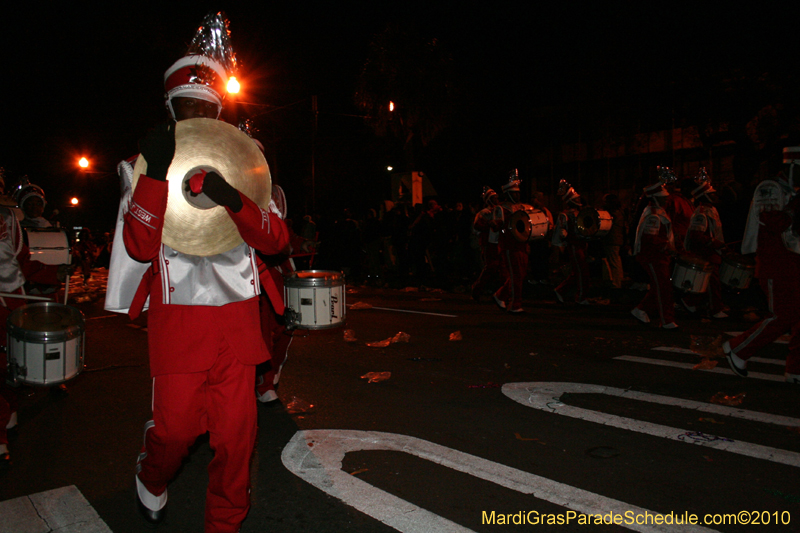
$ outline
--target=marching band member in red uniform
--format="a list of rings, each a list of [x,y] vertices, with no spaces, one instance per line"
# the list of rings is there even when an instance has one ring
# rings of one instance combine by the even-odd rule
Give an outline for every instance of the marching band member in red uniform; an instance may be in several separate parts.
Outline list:
[[[494,208],[499,205],[498,196],[495,191],[486,186],[482,195],[484,206],[476,215],[473,222],[473,230],[478,236],[484,267],[472,287],[472,298],[478,302],[487,284],[494,278],[501,276],[499,241],[500,232],[498,223],[494,221]]]
[[[152,131],[139,145],[148,169],[140,177],[123,220],[123,241],[130,258],[148,265],[130,309],[135,315],[149,294],[148,341],[153,389],[153,419],[145,425],[145,444],[137,465],[136,483],[139,508],[145,519],[154,524],[163,520],[167,498],[167,484],[175,476],[195,439],[208,431],[214,456],[210,464],[205,507],[205,532],[237,532],[249,509],[250,462],[256,435],[255,365],[268,359],[268,352],[261,336],[258,305],[259,288],[255,249],[271,255],[286,251],[289,233],[280,217],[261,208],[214,172],[190,179],[192,195],[201,191],[226,210],[244,242],[227,252],[205,257],[181,253],[161,243],[168,192],[167,173],[175,152],[175,122]],[[190,49],[190,54],[172,65],[165,74],[168,107],[175,121],[219,116],[232,57],[214,53],[227,49],[227,22],[219,15],[206,17]]]
[[[502,228],[499,241],[501,258],[501,267],[505,283],[493,295],[495,302],[500,308],[512,313],[524,313],[522,306],[522,290],[528,264],[528,244],[517,240],[509,229],[508,225],[514,212],[521,208],[518,173],[516,169],[511,172],[508,182],[501,187],[509,200],[495,207],[495,221],[502,223]]]
[[[697,185],[692,191],[692,196],[696,205],[684,243],[684,249],[688,252],[695,255],[708,262],[712,269],[709,276],[708,298],[709,308],[709,314],[714,318],[728,318],[723,301],[719,271],[725,244],[720,217],[716,209],[713,205],[716,201],[716,191],[711,184],[704,168],[701,168],[700,174],[695,180]],[[688,295],[683,298],[682,303],[690,312],[694,312],[698,303],[705,299],[705,295]]]
[[[800,147],[786,147],[784,151],[784,162],[790,165],[790,176],[788,180],[782,175],[775,180],[765,180],[756,188],[751,205],[742,245],[742,254],[756,253],[756,276],[764,293],[767,297],[770,315],[748,330],[728,341],[722,346],[732,371],[742,377],[748,376],[747,362],[759,349],[771,343],[787,332],[792,332],[786,362],[786,381],[800,385],[800,305],[800,238],[792,228],[793,221],[798,218],[798,199],[791,200],[795,193],[792,176],[793,167],[800,163]]]
[[[24,243],[21,227],[14,210],[6,207],[0,207],[0,292],[21,295],[25,295],[24,284],[28,281],[53,285],[57,285],[66,278],[69,269],[68,265],[58,266],[45,265],[30,259],[30,251]],[[17,398],[15,393],[6,383],[7,361],[6,347],[7,335],[7,319],[13,310],[28,303],[24,298],[0,297],[0,468],[8,467],[12,463],[8,447],[7,431],[17,425]],[[0,197],[3,193],[4,179],[0,168]]]
[[[564,293],[577,286],[575,301],[582,305],[590,305],[587,299],[590,283],[590,272],[586,256],[589,242],[577,233],[575,225],[579,210],[582,205],[580,196],[571,185],[564,180],[560,180],[558,195],[562,198],[563,210],[558,216],[552,238],[552,244],[567,252],[571,267],[570,273],[554,291],[559,302],[564,303]]]
[[[665,198],[669,195],[663,184],[674,178],[669,169],[659,167],[660,181],[644,188],[644,194],[649,199],[638,223],[633,253],[637,260],[648,274],[650,283],[649,289],[642,301],[630,312],[636,319],[644,323],[649,323],[651,315],[659,318],[661,327],[665,329],[674,329],[678,327],[674,320],[674,304],[672,287],[670,281],[670,259],[675,250],[671,222],[666,212],[660,205],[659,198]]]

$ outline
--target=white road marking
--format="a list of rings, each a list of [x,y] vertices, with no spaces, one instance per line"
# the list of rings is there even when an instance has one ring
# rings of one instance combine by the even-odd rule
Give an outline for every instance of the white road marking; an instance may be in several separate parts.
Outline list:
[[[0,502],[0,533],[45,533],[59,531],[71,531],[85,533],[112,533],[109,528],[75,486],[70,486]]]
[[[487,460],[410,436],[388,433],[345,430],[307,430],[297,432],[281,453],[283,464],[294,474],[321,490],[366,514],[399,531],[408,533],[451,532],[467,533],[471,530],[379,489],[342,470],[342,461],[346,453],[364,450],[387,450],[407,453],[452,469],[555,504],[577,512],[591,515],[626,512],[658,514],[657,513]],[[674,526],[621,525],[640,532],[674,531]],[[712,531],[705,527],[682,526],[682,531]],[[476,510],[475,522],[480,523],[481,515]]]
[[[789,334],[785,334],[780,337],[774,341],[772,342],[779,344],[788,344],[790,339],[790,335]],[[744,332],[726,332],[727,335],[735,337],[742,334]]]
[[[800,419],[752,411],[731,407],[597,385],[576,383],[540,382],[512,383],[503,385],[502,392],[511,399],[529,407],[570,417],[677,441],[696,444],[769,461],[800,467],[800,453],[704,434],[699,432],[665,426],[567,405],[560,401],[560,396],[566,393],[581,394],[603,394],[636,400],[680,407],[686,409],[783,426],[800,426]]]
[[[633,356],[618,356],[613,359],[618,360],[643,363],[677,368],[692,369],[696,365],[689,363],[683,363],[671,361]],[[764,373],[752,372],[748,372],[748,379],[750,378],[781,382],[785,382],[785,376]],[[698,369],[696,370],[707,372],[718,373],[733,376],[735,376],[725,362],[725,366],[721,368],[719,366],[711,369]]]
[[[674,347],[656,347],[651,350],[657,351],[661,351],[685,354],[701,355],[689,349],[680,348]],[[768,364],[772,364],[784,366],[786,361],[778,359],[773,359],[757,357],[752,357],[748,361]]]

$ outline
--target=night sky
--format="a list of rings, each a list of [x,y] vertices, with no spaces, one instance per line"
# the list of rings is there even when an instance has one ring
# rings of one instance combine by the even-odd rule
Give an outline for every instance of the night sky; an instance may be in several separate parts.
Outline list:
[[[2,41],[8,66],[2,82],[3,128],[0,165],[6,168],[8,185],[24,174],[43,186],[53,207],[73,194],[87,197],[81,215],[94,226],[112,226],[118,198],[117,177],[107,174],[82,174],[74,164],[80,154],[91,158],[97,171],[113,171],[118,160],[137,154],[137,142],[151,126],[166,119],[163,104],[163,71],[182,54],[206,12],[222,10],[227,14],[246,90],[229,115],[257,117],[273,173],[289,194],[290,207],[297,215],[308,202],[305,184],[310,167],[311,96],[319,96],[318,155],[318,210],[352,207],[362,211],[389,196],[386,167],[397,154],[397,141],[376,138],[357,115],[352,95],[371,40],[391,22],[406,25],[426,37],[435,37],[454,59],[460,104],[450,127],[430,144],[418,162],[445,201],[474,200],[483,184],[499,187],[511,168],[518,167],[524,181],[533,145],[549,137],[539,118],[544,110],[583,105],[598,97],[597,107],[623,106],[647,117],[694,97],[688,79],[702,83],[705,76],[728,69],[797,69],[800,38],[795,31],[797,10],[756,6],[733,9],[731,4],[699,8],[673,3],[608,3],[591,7],[576,3],[519,6],[519,2],[433,2],[183,2],[131,3],[125,7],[77,8],[71,5],[4,8]]]

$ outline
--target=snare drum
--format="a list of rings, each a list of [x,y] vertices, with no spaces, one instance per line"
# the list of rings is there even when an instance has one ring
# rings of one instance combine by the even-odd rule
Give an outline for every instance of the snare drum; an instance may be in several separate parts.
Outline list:
[[[514,238],[520,242],[533,241],[543,239],[551,228],[552,222],[546,213],[529,205],[523,204],[523,207],[512,214],[509,224],[509,230]]]
[[[754,261],[750,258],[735,254],[729,254],[724,256],[720,267],[720,281],[724,284],[734,289],[743,290],[748,288],[754,275],[755,266]]]
[[[613,221],[613,217],[609,212],[595,209],[589,206],[581,208],[576,218],[575,226],[577,234],[582,237],[587,239],[592,238],[600,238],[606,235],[610,231]]]
[[[686,256],[682,256],[676,260],[672,276],[672,280],[674,287],[690,293],[705,293],[708,288],[712,267],[708,262],[696,257]]]
[[[73,307],[51,302],[40,302],[26,305],[18,308],[10,314],[7,321],[8,379],[13,384],[21,382],[36,385],[49,385],[62,383],[75,377],[82,371],[84,362],[85,320],[82,313]]]
[[[71,262],[69,241],[66,233],[63,229],[57,228],[42,228],[24,227],[24,240],[30,251],[30,259],[49,265],[57,265],[68,264]]]
[[[284,278],[284,300],[287,311],[286,316],[287,324],[296,328],[316,330],[343,326],[346,312],[345,303],[345,286],[343,273],[334,271],[309,270],[295,272]]]

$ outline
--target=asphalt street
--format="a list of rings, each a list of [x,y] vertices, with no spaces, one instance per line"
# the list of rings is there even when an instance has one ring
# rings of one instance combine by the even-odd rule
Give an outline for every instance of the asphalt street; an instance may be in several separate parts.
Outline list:
[[[756,531],[800,531],[800,388],[782,381],[786,344],[768,346],[750,366],[752,378],[734,377],[723,358],[700,356],[711,341],[752,326],[735,306],[730,319],[713,321],[678,313],[679,330],[667,331],[637,323],[628,312],[643,294],[630,290],[614,301],[598,300],[590,306],[556,304],[548,287],[526,286],[525,315],[506,315],[490,302],[476,303],[465,293],[348,287],[346,325],[326,331],[296,331],[275,405],[259,405],[259,434],[252,466],[252,507],[242,532],[285,531],[337,532],[550,530],[565,531],[690,531],[690,527],[654,525],[652,516],[698,517],[697,530],[744,531],[761,522]],[[146,320],[105,313],[99,280],[73,301],[86,317],[86,369],[68,384],[68,396],[39,386],[22,388],[18,427],[11,441],[13,467],[0,473],[0,503],[75,486],[110,532],[120,533],[147,530],[134,505],[134,468],[150,406]],[[207,465],[213,453],[201,437],[169,491],[168,515],[159,532],[202,532]],[[382,348],[368,344],[393,338],[400,332],[408,335]],[[388,379],[370,383],[366,374],[390,371]],[[579,523],[603,517],[614,522],[618,525]],[[9,520],[2,519],[0,532],[12,531]]]

